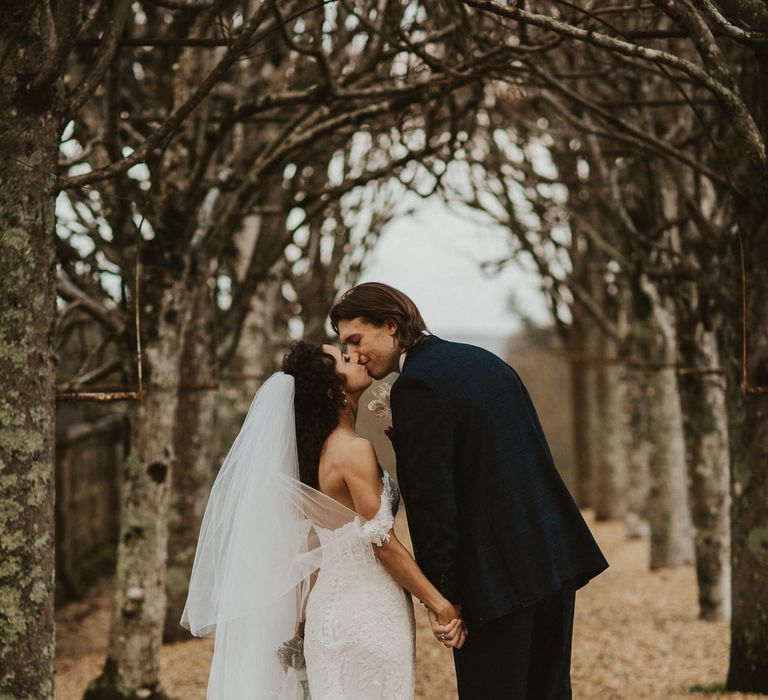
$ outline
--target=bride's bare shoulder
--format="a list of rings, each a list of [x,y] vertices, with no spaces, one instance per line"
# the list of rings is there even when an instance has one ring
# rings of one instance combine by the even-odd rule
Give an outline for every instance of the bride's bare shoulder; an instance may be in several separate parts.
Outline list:
[[[329,442],[327,449],[329,460],[335,469],[344,474],[364,472],[371,472],[378,474],[379,469],[375,451],[371,442],[362,436],[351,434],[337,435],[335,440]]]

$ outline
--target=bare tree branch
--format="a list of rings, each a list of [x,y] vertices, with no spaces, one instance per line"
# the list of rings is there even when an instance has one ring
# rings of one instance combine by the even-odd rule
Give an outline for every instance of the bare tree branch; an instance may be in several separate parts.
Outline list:
[[[62,298],[80,302],[82,308],[116,334],[120,334],[126,329],[126,319],[119,309],[109,309],[100,302],[87,294],[63,275],[59,275],[57,282],[57,291]]]
[[[63,190],[105,180],[126,171],[135,165],[144,162],[150,153],[161,146],[165,140],[169,138],[184,120],[205,98],[226,72],[248,48],[252,39],[256,43],[273,31],[273,27],[269,27],[257,33],[258,29],[264,21],[268,12],[266,5],[262,5],[235,40],[230,49],[187,100],[175,110],[161,126],[128,156],[122,160],[83,175],[61,179],[64,184]]]
[[[132,6],[132,0],[115,0],[110,17],[103,35],[101,44],[90,71],[75,88],[69,98],[69,112],[73,115],[77,114],[101,83],[109,68],[118,47],[118,40],[130,15]]]

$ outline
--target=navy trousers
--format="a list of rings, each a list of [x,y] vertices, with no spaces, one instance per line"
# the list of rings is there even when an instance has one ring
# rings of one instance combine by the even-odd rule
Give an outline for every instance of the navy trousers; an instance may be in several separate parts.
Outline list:
[[[568,585],[532,606],[497,619],[471,630],[462,649],[454,651],[459,700],[570,700],[572,696],[570,677],[570,666],[575,594],[573,586]]]

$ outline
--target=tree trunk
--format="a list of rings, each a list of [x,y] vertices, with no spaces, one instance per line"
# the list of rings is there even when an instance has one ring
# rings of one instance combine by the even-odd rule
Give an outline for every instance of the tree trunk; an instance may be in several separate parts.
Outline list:
[[[599,471],[597,467],[600,455],[603,450],[603,434],[600,423],[601,413],[600,409],[601,395],[600,368],[594,361],[587,369],[585,380],[584,413],[588,429],[588,438],[590,445],[590,462],[588,473],[584,475],[583,489],[587,496],[585,500],[594,510],[599,499],[599,492],[602,487]]]
[[[624,414],[624,451],[627,461],[627,511],[625,517],[627,538],[633,539],[646,537],[649,531],[648,514],[650,482],[650,463],[651,437],[648,431],[648,413],[647,374],[635,368],[628,367],[625,373]]]
[[[720,264],[707,240],[707,234],[692,220],[671,229],[672,241],[691,270],[700,271],[694,280],[682,279],[674,289],[679,357],[686,370],[679,378],[680,397],[683,414],[691,513],[695,531],[694,537],[700,617],[709,620],[729,619],[730,614],[730,487],[725,377],[703,371],[720,367],[721,361],[718,346],[717,329],[723,314],[712,306],[710,289],[721,282],[717,275]],[[675,176],[666,178],[663,198],[666,215],[671,221],[686,216],[686,197],[696,196],[702,210],[711,212],[712,224],[722,229],[723,224],[716,206],[716,193],[705,181],[699,185],[691,172],[670,170]]]
[[[768,258],[768,182],[764,168],[753,169],[755,188],[744,207],[740,230],[745,243],[744,253],[746,284],[746,351],[747,395],[736,390],[742,381],[739,364],[733,349],[741,346],[741,328],[733,324],[728,338],[729,354],[722,357],[729,359],[730,399],[728,403],[731,453],[732,537],[732,592],[731,649],[727,686],[729,690],[768,694],[768,550],[768,409],[768,272],[765,262]],[[764,57],[750,62],[741,76],[745,98],[757,118],[764,142],[768,142],[768,71]],[[741,300],[740,290],[734,290],[733,299]],[[734,270],[739,268],[739,260],[727,267]]]
[[[700,611],[700,618],[711,620],[728,619],[730,615],[730,486],[725,379],[716,375],[691,375],[680,378],[681,403],[683,410],[692,517],[695,528],[695,549]],[[684,327],[684,338],[681,342],[681,357],[686,366],[703,368],[720,366],[720,358],[714,333],[704,329],[701,323]]]
[[[583,378],[584,388],[582,409],[589,449],[589,461],[587,470],[581,477],[580,491],[583,495],[582,500],[594,509],[597,503],[602,485],[599,480],[600,474],[597,466],[599,457],[603,453],[605,433],[601,424],[602,415],[601,406],[603,399],[602,391],[604,387],[601,377],[602,366],[599,359],[602,355],[602,347],[603,333],[591,319],[586,319],[584,326],[585,347],[587,359]]]
[[[659,365],[660,369],[651,369],[647,374],[649,402],[648,423],[651,446],[649,457],[650,467],[649,519],[651,539],[651,569],[687,565],[693,563],[693,535],[689,508],[682,415],[676,369],[676,332],[674,316],[668,300],[663,300],[650,282],[643,280],[643,290],[648,296],[652,310],[644,336],[650,351],[650,360]]]
[[[18,4],[4,9],[0,32],[0,130],[3,157],[0,161],[0,409],[0,564],[0,698],[54,698],[54,468],[55,378],[54,325],[56,310],[55,254],[55,191],[47,173],[55,173],[62,116],[62,83],[52,80],[41,86],[33,84],[41,68],[49,64],[52,36],[43,4],[36,9]]]
[[[649,408],[649,427],[652,440],[649,457],[650,463],[651,487],[649,497],[649,519],[651,531],[651,569],[681,566],[693,563],[693,537],[688,504],[688,494],[682,421],[676,373],[672,368],[649,372],[649,391],[652,404]]]
[[[169,515],[168,559],[166,571],[166,588],[167,602],[163,642],[165,643],[189,639],[189,633],[179,625],[186,599],[200,525],[216,470],[215,460],[216,422],[219,390],[216,384],[216,359],[215,302],[209,289],[204,286],[199,290],[192,318],[184,338],[184,348],[182,356],[182,382],[180,390],[176,424],[175,455],[176,466],[172,485]]]
[[[136,408],[129,454],[124,463],[120,537],[117,556],[117,589],[106,662],[102,674],[91,684],[85,695],[86,700],[146,699],[159,700],[167,698],[159,683],[159,655],[165,616],[165,571],[167,551],[170,484],[175,460],[174,444],[181,356],[181,342],[188,317],[189,290],[185,287],[183,273],[180,280],[162,278],[165,285],[159,300],[156,329],[146,347],[148,374],[144,396]],[[145,279],[170,272],[144,269]],[[149,305],[145,304],[147,315],[155,313]]]
[[[0,643],[0,697],[45,699],[54,697],[54,628],[53,617],[54,585],[54,477],[55,367],[53,340],[55,310],[54,194],[46,178],[37,171],[5,157],[0,163],[0,213],[3,229],[0,235],[0,434],[0,479],[3,503],[0,514],[0,616],[2,631]],[[48,113],[37,112],[38,105],[27,105],[32,111],[8,108],[6,89],[0,88],[0,130],[9,149],[6,153],[31,164],[44,172],[54,172],[58,149],[59,122]]]
[[[745,253],[747,283],[747,377],[749,386],[758,387],[745,395],[736,389],[742,378],[735,361],[731,360],[730,373],[732,384],[729,406],[732,488],[732,603],[730,663],[727,684],[728,690],[768,694],[768,557],[768,428],[768,270],[765,265],[768,255],[768,217],[758,212]],[[738,347],[738,335],[733,327],[731,334],[731,347]]]
[[[596,474],[596,481],[599,487],[594,494],[593,506],[597,520],[622,519],[626,512],[626,459],[623,448],[623,397],[622,368],[616,363],[606,363],[597,367],[600,399],[598,410],[602,440],[599,453],[593,455],[593,463]],[[606,337],[603,342],[603,352],[612,359],[617,354],[616,343]]]
[[[594,324],[581,304],[573,304],[572,309],[573,319],[567,341],[568,349],[572,354],[571,372],[572,390],[571,394],[573,421],[576,479],[576,500],[580,508],[592,508],[592,480],[593,447],[590,440],[589,400],[593,393],[590,386],[591,376],[590,354],[591,348],[589,335],[590,324]],[[581,239],[577,228],[573,232],[574,239],[571,252],[573,275],[577,283],[584,278],[586,285],[588,259],[580,247]]]
[[[575,359],[571,361],[572,405],[575,465],[576,477],[576,499],[580,508],[590,507],[589,490],[588,484],[591,459],[591,454],[587,431],[587,421],[585,415],[585,403],[587,364],[581,359]],[[578,355],[582,355],[583,351],[578,349],[574,351]]]
[[[233,371],[245,374],[244,378],[238,381],[227,394],[232,397],[236,410],[244,416],[247,411],[255,393],[264,381],[279,368],[281,354],[287,351],[289,341],[287,324],[282,316],[282,307],[281,288],[283,280],[280,268],[283,266],[279,263],[269,277],[259,285],[251,301],[250,310],[244,321],[235,358],[233,362]]]
[[[304,329],[302,337],[309,342],[321,343],[326,343],[329,339],[326,327],[328,316],[333,300],[332,298],[324,298],[319,295],[310,295],[312,296],[302,297],[302,319],[304,323]]]

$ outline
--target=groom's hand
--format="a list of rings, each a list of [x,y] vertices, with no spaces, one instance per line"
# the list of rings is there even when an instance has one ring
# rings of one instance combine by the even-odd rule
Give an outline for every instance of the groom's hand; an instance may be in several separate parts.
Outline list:
[[[428,615],[433,634],[436,640],[443,644],[446,648],[462,648],[468,632],[460,616],[460,609],[456,606],[453,613],[454,617],[444,624],[440,621],[447,618],[431,609],[428,609]]]

